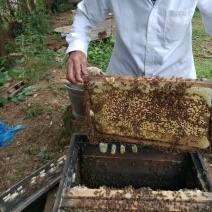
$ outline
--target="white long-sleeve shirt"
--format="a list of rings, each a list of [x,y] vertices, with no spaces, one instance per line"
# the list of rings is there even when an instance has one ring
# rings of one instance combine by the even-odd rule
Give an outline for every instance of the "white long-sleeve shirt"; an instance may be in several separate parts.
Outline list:
[[[116,41],[108,68],[107,69],[107,74],[114,75],[143,76],[141,75],[152,76],[196,78],[196,74],[192,50],[192,27],[191,22],[196,6],[200,10],[207,34],[212,35],[212,0],[157,0],[153,6],[152,0],[84,0],[78,4],[78,12],[74,20],[71,33],[67,35],[66,39],[69,45],[66,53],[77,50],[82,51],[87,55],[87,51],[90,39],[91,30],[104,21],[110,12],[113,12],[116,22]]]

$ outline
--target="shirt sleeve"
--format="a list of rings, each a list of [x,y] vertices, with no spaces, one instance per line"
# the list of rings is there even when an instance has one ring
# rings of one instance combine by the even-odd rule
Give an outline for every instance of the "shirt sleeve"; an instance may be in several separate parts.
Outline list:
[[[90,34],[92,30],[93,29],[101,23],[108,17],[110,10],[110,5],[109,0],[82,0],[77,6],[77,13],[74,19],[73,25],[72,25],[71,29],[71,33],[70,33],[66,36],[66,40],[68,43],[68,47],[66,53],[67,54],[72,51],[76,51],[76,50],[84,52],[87,57],[87,51],[90,40]]]
[[[201,13],[202,19],[204,23],[206,32],[207,33],[212,36],[212,1],[210,0],[199,0],[198,4],[197,5],[197,6]]]

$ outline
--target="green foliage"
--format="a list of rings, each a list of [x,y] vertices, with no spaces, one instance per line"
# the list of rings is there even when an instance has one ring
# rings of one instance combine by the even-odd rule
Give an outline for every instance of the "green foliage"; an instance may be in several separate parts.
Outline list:
[[[26,96],[30,96],[33,95],[33,87],[31,86],[24,88],[22,91],[17,94],[18,95],[11,94],[8,96],[11,101],[17,104],[20,104],[18,103],[26,101]]]
[[[26,114],[25,119],[30,119],[38,116],[41,115],[46,108],[47,107],[41,106],[35,106],[29,105],[31,106],[26,107],[28,106],[24,106],[22,107]]]
[[[10,65],[9,64],[10,62],[8,58],[6,57],[0,57],[0,86],[7,82],[10,78],[14,78],[16,76],[13,76],[13,72],[11,71],[6,71],[8,70]]]
[[[37,156],[41,157],[42,159],[47,160],[47,161],[52,159],[53,157],[53,155],[47,153],[47,148],[44,146],[43,145],[40,149],[40,151]]]
[[[35,3],[33,7],[28,3],[24,0],[18,0],[13,4],[16,4],[16,9],[10,7],[10,5],[6,3],[8,1],[3,1],[1,8],[6,12],[2,14],[9,14],[8,17],[4,16],[5,25],[7,25],[9,31],[9,26],[12,20],[18,22],[21,20],[22,30],[20,34],[15,38],[15,45],[7,45],[7,50],[18,53],[20,58],[15,61],[16,70],[11,70],[8,75],[7,73],[3,74],[0,74],[0,83],[6,81],[7,75],[14,79],[24,80],[32,82],[36,82],[41,80],[47,76],[48,74],[47,70],[42,70],[45,68],[46,69],[50,66],[56,63],[55,59],[56,55],[54,52],[48,49],[45,44],[51,30],[50,25],[50,16],[46,11],[45,5],[43,0],[38,0],[33,2]],[[0,72],[5,71],[8,69],[6,58],[0,58]]]
[[[3,104],[7,104],[8,102],[7,98],[6,98],[2,96],[0,96],[0,103]]]
[[[111,37],[111,38],[104,40],[95,41],[91,42],[88,51],[88,60],[90,65],[92,66],[96,66],[101,69],[105,71],[109,63],[113,48],[115,41],[115,37]]]
[[[19,77],[22,81],[24,79],[30,82],[37,82],[43,79],[49,74],[47,68],[56,63],[55,59],[56,55],[56,53],[48,49],[45,44],[46,39],[46,35],[41,35],[38,33],[30,36],[22,34],[16,38],[16,42],[15,44],[16,48],[16,52],[21,52],[21,56],[22,56],[19,60],[15,60],[17,65],[21,71]]]
[[[110,41],[112,45],[113,44],[114,45],[116,41],[116,36],[114,35],[110,37]]]
[[[4,107],[2,106],[8,103],[8,99],[6,97],[2,96],[1,95],[3,93],[3,89],[1,87],[0,89],[0,107]],[[0,111],[0,114],[2,114],[2,111]],[[1,72],[0,71],[0,73],[1,73]]]
[[[18,79],[20,74],[20,72],[19,74],[20,70],[14,69],[13,70],[9,70],[7,73],[8,76],[13,79]]]
[[[43,146],[40,148],[40,152],[38,153],[38,157],[39,156],[44,159],[45,157],[46,148],[47,147]]]
[[[76,9],[76,6],[71,6],[73,5],[68,4],[67,0],[53,0],[52,3],[52,7],[51,5],[52,12],[61,12],[73,9]]]
[[[10,64],[10,62],[8,58],[6,57],[0,57],[0,72],[4,72],[9,68]]]
[[[23,154],[35,155],[39,154],[38,153],[37,147],[36,146],[32,146],[32,147],[25,148],[23,152],[25,153]]]
[[[197,77],[200,78],[212,79],[212,51],[211,46],[212,40],[211,36],[207,35],[205,31],[204,25],[202,21],[201,15],[199,11],[200,10],[197,10],[194,15],[193,22],[193,38],[192,36],[193,44],[193,49],[195,65],[197,73]]]
[[[54,83],[56,82],[52,82],[50,79],[49,81],[49,88],[51,89],[52,93],[56,95],[60,94],[61,90],[63,87],[64,86],[59,87]]]
[[[67,105],[63,105],[60,109],[60,111],[59,109],[60,113],[65,114],[65,113],[67,110]]]
[[[7,72],[0,72],[0,85],[2,85],[6,82],[8,77]]]
[[[51,32],[50,23],[49,18],[51,17],[49,15],[40,11],[36,13],[34,11],[26,20],[24,24],[23,22],[23,30],[22,34],[32,36],[34,36],[34,41],[40,41],[41,39],[41,43],[42,45],[43,38],[42,34],[46,34]]]
[[[22,175],[22,171],[23,172],[21,169],[17,168],[14,172],[12,177],[9,179],[13,182],[15,182],[19,180]]]
[[[197,73],[197,77],[200,78],[212,79],[212,57],[210,58],[197,58],[199,57],[195,58],[195,62]]]

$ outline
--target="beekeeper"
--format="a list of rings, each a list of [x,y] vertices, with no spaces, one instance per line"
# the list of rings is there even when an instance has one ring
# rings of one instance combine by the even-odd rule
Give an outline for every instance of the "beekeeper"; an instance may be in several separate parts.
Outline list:
[[[67,35],[66,39],[69,44],[67,51],[69,58],[67,62],[67,78],[71,83],[76,84],[83,81],[82,74],[86,74],[87,56],[87,51],[90,39],[90,35],[91,31],[108,17],[109,13],[113,13],[116,21],[116,41],[107,71],[107,75],[150,76],[173,77],[196,78],[196,74],[192,50],[192,20],[196,7],[200,10],[205,27],[206,32],[212,36],[212,0],[156,0],[83,0],[78,5],[78,11],[73,23],[71,33]]]

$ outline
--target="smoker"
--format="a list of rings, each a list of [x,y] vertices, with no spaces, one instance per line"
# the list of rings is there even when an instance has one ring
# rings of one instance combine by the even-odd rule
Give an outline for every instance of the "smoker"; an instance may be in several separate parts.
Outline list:
[[[211,111],[212,85],[211,81],[189,80],[174,78],[170,79],[137,77],[87,76],[84,85],[84,99],[86,108],[87,130],[85,134],[79,133],[72,136],[68,154],[53,210],[62,212],[69,211],[184,211],[210,211],[212,207],[212,180],[202,157],[203,153],[211,154]]]

